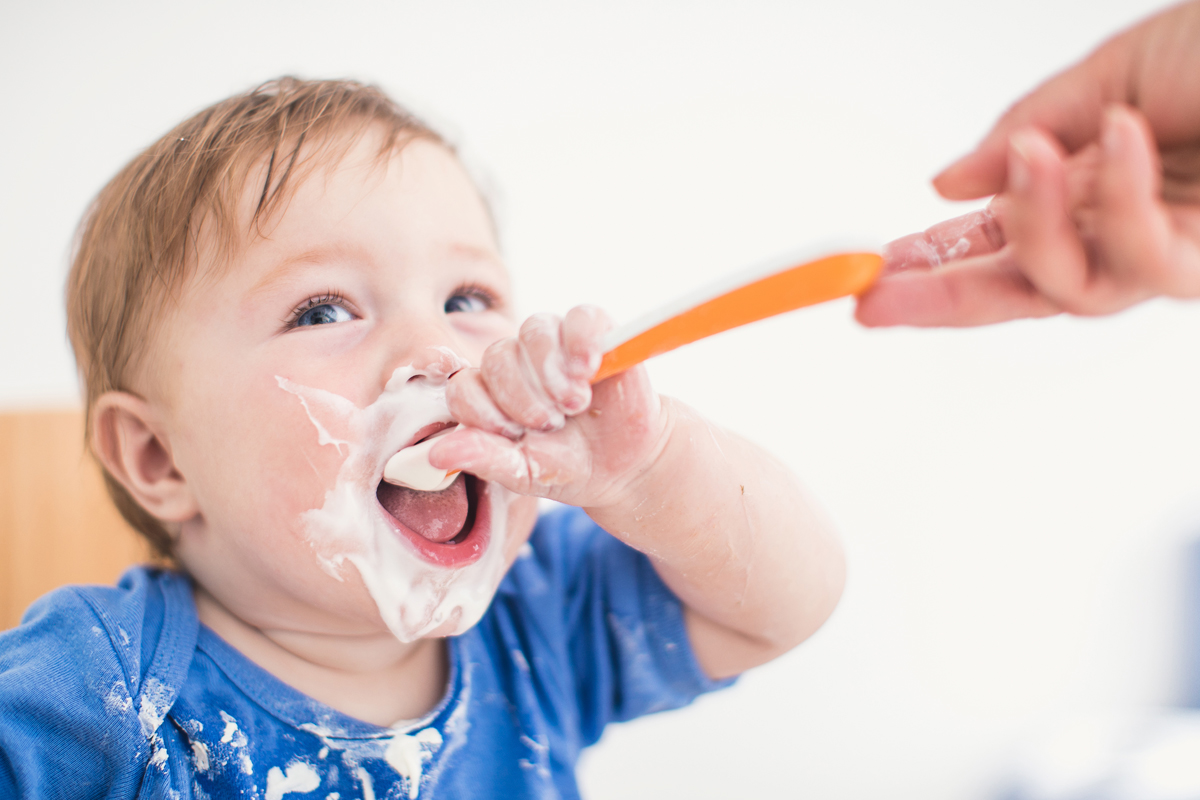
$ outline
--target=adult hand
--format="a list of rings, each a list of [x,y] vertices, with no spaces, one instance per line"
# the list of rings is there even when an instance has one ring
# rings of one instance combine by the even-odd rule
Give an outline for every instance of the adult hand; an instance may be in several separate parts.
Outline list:
[[[859,300],[856,316],[865,325],[971,326],[1060,313],[1095,315],[1112,313],[1154,296],[1200,297],[1200,1],[1170,9],[1111,39],[1082,62],[1044,84],[1009,110],[977,148],[934,179],[935,188],[948,199],[965,200],[996,194],[988,209],[945,222],[887,245],[884,277]]]

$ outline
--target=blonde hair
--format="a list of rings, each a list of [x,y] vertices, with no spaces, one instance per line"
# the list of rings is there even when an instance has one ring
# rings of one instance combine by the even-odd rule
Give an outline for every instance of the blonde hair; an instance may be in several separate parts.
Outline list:
[[[279,207],[315,165],[336,162],[367,129],[382,132],[379,155],[382,159],[416,137],[447,145],[443,138],[376,87],[345,80],[306,81],[285,76],[220,102],[181,123],[127,164],[98,194],[81,223],[66,287],[68,333],[84,388],[87,412],[86,441],[91,442],[91,410],[97,398],[108,391],[131,391],[130,383],[167,304],[187,279],[199,268],[198,242],[202,227],[206,246],[214,244],[219,263]],[[162,524],[134,500],[123,486],[105,470],[106,488],[123,517],[163,556],[170,558],[173,542]],[[265,162],[265,174],[248,230],[239,230],[237,214],[250,175]]]

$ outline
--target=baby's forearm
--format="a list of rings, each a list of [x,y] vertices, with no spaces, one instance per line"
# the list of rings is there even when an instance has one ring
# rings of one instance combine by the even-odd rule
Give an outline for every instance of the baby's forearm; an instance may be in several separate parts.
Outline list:
[[[585,509],[598,524],[650,557],[662,578],[685,605],[689,638],[702,667],[714,678],[730,676],[774,658],[807,638],[828,618],[840,596],[844,580],[844,561],[841,547],[823,517],[810,505],[800,484],[790,471],[760,448],[712,424],[681,403],[663,397],[663,412],[668,418],[668,432],[654,462],[632,482],[617,501],[603,507]]]
[[[446,392],[450,413],[464,428],[443,438],[429,453],[430,464],[440,469],[462,469],[519,494],[543,496],[581,507],[602,527],[651,557],[660,575],[686,606],[687,633],[702,667],[714,678],[732,675],[776,657],[812,634],[828,618],[840,595],[845,570],[840,547],[790,471],[759,448],[709,423],[681,403],[655,395],[644,368],[639,366],[591,386],[590,379],[600,362],[606,318],[597,309],[575,308],[562,320],[542,314],[528,319],[517,338],[499,341],[486,351],[480,369],[460,370]]]

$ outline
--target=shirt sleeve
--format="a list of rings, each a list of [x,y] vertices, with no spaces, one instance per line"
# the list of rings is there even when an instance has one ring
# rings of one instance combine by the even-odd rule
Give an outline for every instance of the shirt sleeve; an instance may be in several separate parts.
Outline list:
[[[687,705],[700,694],[732,684],[732,680],[716,681],[709,678],[698,665],[685,628],[682,604],[660,578],[647,557],[607,534],[579,509],[562,509],[549,515],[538,528],[557,539],[550,549],[558,551],[564,592],[569,654],[579,705],[581,733],[585,745],[597,740],[606,724]]]
[[[30,608],[22,625],[0,635],[0,796],[8,798],[114,798],[135,796],[145,761],[145,742],[130,690],[131,678],[103,620],[78,590],[66,587],[42,598]]]

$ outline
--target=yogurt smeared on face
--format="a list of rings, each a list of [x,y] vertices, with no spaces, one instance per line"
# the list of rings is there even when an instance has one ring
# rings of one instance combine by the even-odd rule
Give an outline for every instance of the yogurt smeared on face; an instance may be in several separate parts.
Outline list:
[[[389,629],[403,643],[430,635],[456,635],[472,627],[484,613],[504,572],[507,511],[512,495],[502,487],[459,474],[456,485],[442,491],[467,495],[471,507],[464,522],[460,514],[446,524],[463,526],[450,538],[437,531],[413,531],[380,503],[380,484],[386,462],[432,423],[451,423],[445,399],[448,377],[466,365],[447,349],[441,359],[420,371],[406,366],[395,370],[378,399],[363,409],[339,395],[276,376],[279,387],[297,397],[317,431],[319,445],[336,447],[345,457],[333,487],[327,491],[322,506],[302,513],[299,523],[324,569],[340,581],[347,562],[357,569]],[[419,518],[435,516],[439,497],[410,497],[404,502],[429,506]],[[400,504],[388,498],[396,511]]]

